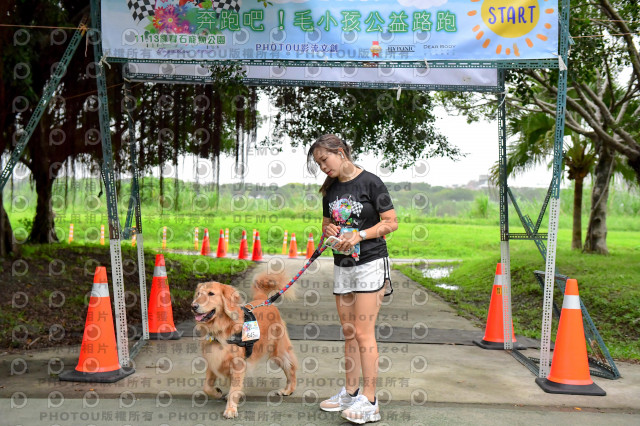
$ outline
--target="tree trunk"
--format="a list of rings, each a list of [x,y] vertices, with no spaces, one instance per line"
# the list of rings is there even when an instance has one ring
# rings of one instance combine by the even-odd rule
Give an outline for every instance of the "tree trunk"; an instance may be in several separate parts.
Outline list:
[[[36,184],[36,191],[37,197],[36,208],[36,212],[31,232],[29,236],[28,241],[32,243],[44,244],[48,243],[59,242],[55,232],[54,219],[51,200],[53,184],[62,164],[60,163],[52,163],[47,153],[48,143],[44,141],[48,139],[45,129],[48,128],[41,119],[40,128],[40,138],[32,138],[30,146],[32,160],[31,161],[30,169]]]
[[[577,177],[575,180],[574,194],[573,207],[573,221],[572,244],[572,249],[582,249],[581,232],[582,199],[583,197],[583,177]]]
[[[614,165],[614,153],[607,147],[600,143],[598,145],[598,161],[596,165],[595,174],[591,199],[591,210],[583,252],[602,254],[608,254],[606,242],[607,231],[606,222],[606,212],[609,193],[609,187]]]
[[[39,171],[33,175],[36,183],[37,202],[36,207],[36,214],[33,222],[33,226],[28,241],[34,243],[46,243],[59,242],[55,232],[53,212],[51,208],[52,187],[54,179],[49,179],[47,171]]]
[[[637,156],[632,158],[628,158],[628,165],[634,170],[636,177],[636,181],[639,186],[640,184],[640,155]]]
[[[7,214],[5,211],[2,201],[2,193],[0,193],[0,258],[6,257],[9,254],[14,252],[16,248],[14,242],[12,228]]]

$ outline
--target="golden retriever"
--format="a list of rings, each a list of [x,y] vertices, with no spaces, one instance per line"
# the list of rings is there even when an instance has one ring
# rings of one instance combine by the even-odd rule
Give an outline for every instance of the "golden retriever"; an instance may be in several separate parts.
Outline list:
[[[203,392],[214,398],[222,398],[223,394],[214,384],[217,378],[229,379],[230,385],[226,408],[223,414],[225,418],[233,418],[238,416],[237,405],[242,393],[244,378],[247,369],[262,359],[272,360],[283,370],[286,377],[286,386],[277,392],[281,395],[289,395],[295,390],[298,361],[292,348],[285,323],[274,305],[262,306],[252,311],[256,318],[260,331],[260,339],[254,343],[252,354],[246,359],[245,354],[246,348],[227,342],[233,335],[242,331],[244,315],[240,302],[240,296],[234,287],[216,282],[206,282],[198,284],[191,307],[200,330],[202,353],[208,364]],[[264,301],[272,293],[283,288],[288,282],[283,275],[261,274],[256,279],[252,287],[253,291],[251,305],[256,306]],[[288,299],[296,298],[291,289],[283,295]]]

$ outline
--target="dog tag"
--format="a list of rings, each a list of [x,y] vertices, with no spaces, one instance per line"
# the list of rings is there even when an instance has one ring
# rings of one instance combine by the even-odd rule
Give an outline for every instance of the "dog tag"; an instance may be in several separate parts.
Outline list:
[[[257,321],[247,321],[243,323],[242,336],[242,341],[246,341],[257,340],[260,338],[260,330]]]

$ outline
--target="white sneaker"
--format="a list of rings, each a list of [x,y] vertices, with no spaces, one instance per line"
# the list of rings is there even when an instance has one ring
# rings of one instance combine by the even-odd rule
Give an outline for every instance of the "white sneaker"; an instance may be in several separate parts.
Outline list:
[[[320,407],[322,410],[331,412],[340,411],[350,407],[355,401],[358,395],[357,393],[355,397],[350,396],[347,392],[345,387],[342,387],[339,393],[335,395],[330,398],[325,400],[320,403]]]
[[[375,422],[381,419],[379,412],[378,401],[374,404],[371,403],[366,396],[359,394],[354,398],[355,400],[351,406],[343,411],[342,410],[341,416],[353,423],[362,424],[369,422]]]

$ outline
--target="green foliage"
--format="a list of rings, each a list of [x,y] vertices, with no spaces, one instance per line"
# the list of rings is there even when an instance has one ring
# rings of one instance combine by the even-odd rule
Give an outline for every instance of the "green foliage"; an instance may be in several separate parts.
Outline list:
[[[308,147],[320,134],[335,133],[351,144],[356,157],[360,154],[377,154],[385,159],[384,164],[392,169],[399,167],[405,168],[413,165],[417,159],[438,156],[453,158],[462,155],[458,148],[449,144],[445,137],[435,128],[435,118],[432,99],[427,92],[411,91],[404,92],[399,100],[388,92],[364,89],[324,88],[298,88],[278,87],[267,90],[278,111],[275,117],[275,126],[274,133],[277,138],[290,137],[294,146],[301,144]]]
[[[30,233],[33,225],[33,218],[23,217],[18,220],[18,224],[25,229],[26,233]]]
[[[473,209],[471,212],[472,217],[484,218],[488,218],[489,212],[489,198],[486,194],[482,194],[477,196],[474,200],[474,204]]]

